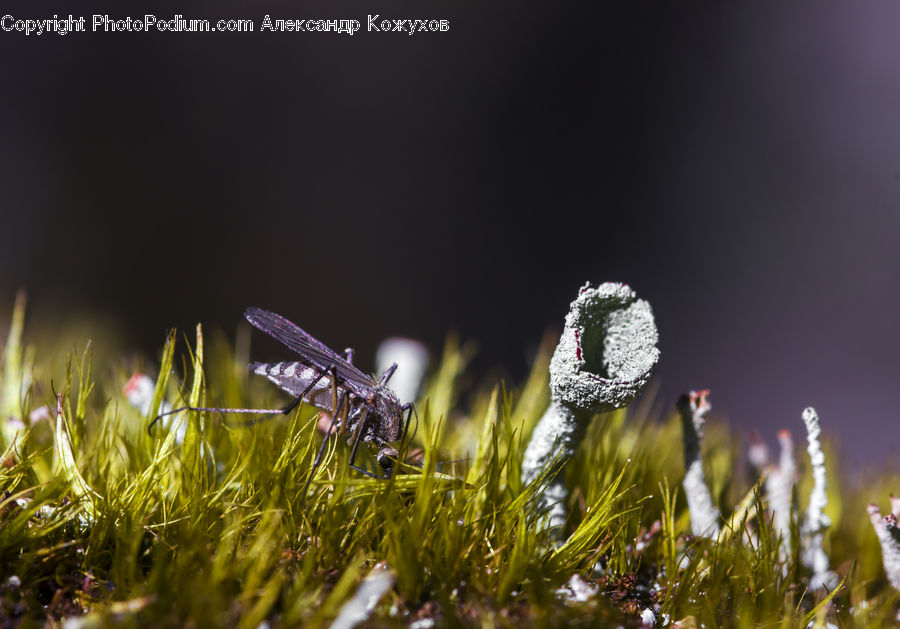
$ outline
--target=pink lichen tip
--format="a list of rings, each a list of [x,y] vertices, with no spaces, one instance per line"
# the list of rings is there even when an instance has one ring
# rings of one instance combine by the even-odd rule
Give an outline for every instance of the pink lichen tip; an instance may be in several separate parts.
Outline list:
[[[123,393],[127,396],[136,388],[138,387],[142,379],[147,377],[145,375],[139,372],[135,372],[130,378],[126,384],[123,388]]]
[[[703,436],[703,428],[705,421],[705,417],[711,409],[711,404],[709,400],[710,391],[705,389],[697,391],[693,390],[681,396],[676,405],[678,411],[681,416],[685,426],[691,425],[696,433],[696,437],[691,437],[687,431],[685,435],[686,444],[692,441],[691,445],[697,445],[692,442],[698,442]]]
[[[683,414],[687,414],[693,417],[704,417],[711,409],[711,405],[708,399],[710,391],[705,389],[698,391],[693,390],[686,394],[682,395],[678,402],[679,411]]]
[[[126,397],[131,405],[139,409],[144,415],[148,412],[152,401],[155,389],[155,385],[152,379],[148,376],[139,372],[135,372],[123,388],[123,393]]]
[[[703,427],[706,415],[711,409],[709,398],[709,390],[693,390],[681,396],[676,405],[683,424],[683,436],[685,475],[683,483],[691,519],[692,532],[695,536],[702,537],[716,538],[720,532],[719,521],[720,515],[714,504],[703,474],[700,443],[703,436]]]
[[[792,476],[796,466],[793,450],[794,445],[792,435],[790,431],[786,429],[782,429],[777,432],[777,440],[781,449],[778,466],[783,473],[789,472]]]
[[[887,531],[892,527],[896,529],[897,517],[893,514],[882,515],[881,511],[876,503],[870,503],[867,508],[871,520],[877,531]]]

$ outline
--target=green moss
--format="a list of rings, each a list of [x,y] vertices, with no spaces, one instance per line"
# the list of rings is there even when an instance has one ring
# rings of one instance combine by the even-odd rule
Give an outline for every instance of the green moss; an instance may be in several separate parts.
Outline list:
[[[813,619],[833,619],[843,626],[882,626],[894,618],[897,598],[881,576],[877,541],[867,526],[865,502],[882,497],[887,479],[852,493],[837,478],[829,479],[830,503],[841,508],[826,542],[843,581],[830,603],[822,593],[807,592],[796,549],[784,565],[755,486],[736,470],[736,447],[724,426],[712,424],[705,443],[712,490],[727,522],[719,542],[688,539],[689,517],[679,489],[683,473],[679,421],[674,417],[654,419],[646,404],[596,417],[567,471],[570,495],[567,541],[557,548],[541,525],[540,492],[556,472],[554,463],[531,485],[521,483],[521,460],[528,436],[548,403],[547,366],[554,339],[546,341],[526,384],[510,392],[498,383],[460,397],[458,382],[469,353],[451,340],[418,405],[420,422],[412,449],[423,449],[421,467],[408,465],[390,481],[367,479],[347,468],[348,446],[334,439],[306,495],[301,494],[321,437],[315,428],[315,409],[304,406],[291,415],[247,427],[229,417],[191,412],[183,445],[158,425],[151,438],[145,429],[164,399],[263,407],[278,400],[278,390],[236,369],[233,349],[213,334],[204,347],[179,345],[170,333],[161,355],[161,372],[149,418],[130,407],[122,394],[131,358],[114,364],[91,363],[91,351],[71,351],[66,372],[52,371],[57,348],[34,347],[35,363],[15,358],[25,353],[17,324],[0,375],[1,407],[26,419],[42,403],[57,411],[49,380],[65,384],[60,405],[69,443],[58,443],[54,421],[38,421],[6,439],[0,476],[0,592],[0,619],[38,624],[88,612],[84,626],[149,626],[256,627],[264,619],[272,626],[327,626],[376,564],[385,561],[395,585],[378,603],[368,624],[404,627],[417,618],[435,618],[439,625],[640,625],[640,611],[655,605],[673,621],[693,616],[699,626],[805,626]],[[572,602],[557,592],[577,573],[599,593],[586,602]],[[469,408],[459,408],[457,399],[473,399]],[[87,339],[68,339],[84,348]]]

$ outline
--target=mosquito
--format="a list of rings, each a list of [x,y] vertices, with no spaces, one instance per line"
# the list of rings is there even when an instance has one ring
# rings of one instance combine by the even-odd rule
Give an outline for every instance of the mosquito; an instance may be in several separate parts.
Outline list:
[[[286,407],[278,409],[206,408],[187,406],[160,414],[151,425],[163,416],[186,410],[246,414],[289,414],[302,401],[331,414],[331,423],[326,435],[332,434],[336,427],[338,434],[345,437],[351,449],[349,464],[351,468],[371,477],[379,476],[354,464],[360,442],[374,445],[378,450],[376,460],[382,471],[381,479],[390,477],[400,454],[395,444],[404,442],[414,408],[412,403],[401,405],[396,395],[387,385],[398,364],[392,364],[377,381],[354,366],[352,348],[340,355],[290,321],[279,315],[258,307],[250,307],[243,314],[252,325],[278,341],[299,356],[298,360],[273,363],[252,362],[249,366],[251,372],[265,377],[295,398]],[[307,487],[323,457],[327,442],[327,435],[318,451],[307,483]]]

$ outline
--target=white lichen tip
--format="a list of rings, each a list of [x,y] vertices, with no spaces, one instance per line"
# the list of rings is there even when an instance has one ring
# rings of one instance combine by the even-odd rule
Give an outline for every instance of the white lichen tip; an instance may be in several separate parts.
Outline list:
[[[379,562],[363,580],[356,592],[342,607],[338,616],[331,625],[331,629],[351,629],[360,623],[367,620],[380,600],[394,584],[395,575],[385,562]]]
[[[807,450],[811,461],[814,484],[809,500],[806,518],[803,529],[804,540],[801,558],[803,563],[813,574],[810,584],[811,590],[823,586],[831,590],[837,583],[837,575],[829,570],[829,559],[824,550],[824,532],[830,525],[830,521],[823,511],[827,505],[825,457],[819,439],[821,432],[820,420],[814,408],[809,407],[803,410],[802,417],[807,430],[808,446]]]
[[[649,627],[653,627],[656,623],[656,615],[653,610],[649,608],[645,608],[641,613],[642,626]]]
[[[571,304],[566,318],[564,331],[550,363],[550,382],[553,399],[560,403],[588,412],[603,412],[626,406],[640,393],[647,383],[659,358],[658,332],[649,302],[638,299],[632,288],[620,283],[605,283],[594,289],[588,283],[581,288],[578,296]]]
[[[881,545],[882,551],[884,570],[889,581],[896,590],[900,590],[900,532],[897,527],[897,513],[891,513],[883,518],[876,504],[869,504],[868,510],[872,524]],[[892,508],[896,509],[897,505],[892,495]]]
[[[830,521],[823,511],[827,504],[825,458],[819,439],[821,433],[820,420],[814,408],[808,407],[801,414],[807,430],[808,446],[807,450],[811,461],[814,480],[814,485],[809,502],[806,525],[808,530],[813,531],[822,530],[830,525]]]
[[[558,589],[557,594],[566,601],[579,603],[588,601],[596,596],[597,592],[597,588],[584,580],[576,573],[571,576],[566,586]]]
[[[139,372],[135,372],[123,388],[122,392],[126,397],[131,405],[136,408],[144,415],[149,413],[155,389],[155,382],[148,376]]]
[[[685,472],[683,484],[690,514],[693,536],[717,538],[720,530],[719,521],[720,515],[714,504],[703,474],[701,452],[701,442],[706,415],[711,408],[708,398],[709,390],[701,390],[682,395],[678,402],[677,407],[682,419],[683,429]]]
[[[814,483],[813,490],[809,497],[809,508],[806,515],[807,526],[812,530],[823,529],[831,524],[823,511],[828,504],[828,497],[825,492],[826,485],[825,462],[825,454],[822,450],[822,445],[819,441],[819,437],[822,433],[822,428],[819,422],[819,416],[811,406],[803,410],[803,422],[806,426],[806,437],[808,444],[806,450],[809,454],[809,459],[813,469],[813,477]]]
[[[791,541],[791,534],[792,492],[796,477],[796,463],[793,451],[793,440],[791,434],[788,430],[780,430],[777,435],[781,450],[778,464],[771,467],[765,483],[769,511],[772,515],[774,529],[782,537],[781,557],[784,561],[790,555]]]
[[[139,410],[141,414],[145,416],[149,413],[155,390],[155,383],[148,375],[136,371],[123,388],[122,392],[126,397],[130,405]],[[173,421],[173,416],[168,414],[172,409],[171,403],[163,400],[159,409],[160,413],[166,414],[162,420],[162,425],[165,429],[169,429]],[[183,419],[179,419],[175,426],[175,440],[179,445],[183,443],[186,431],[187,425]]]
[[[414,402],[427,369],[429,358],[427,348],[420,342],[412,339],[396,337],[386,339],[380,343],[376,351],[376,374],[380,376],[394,364],[398,364],[398,368],[391,378],[388,385],[397,395],[401,402]]]
[[[769,466],[769,451],[767,445],[755,429],[750,431],[748,438],[750,444],[747,453],[748,461],[752,468],[755,474],[759,475]]]

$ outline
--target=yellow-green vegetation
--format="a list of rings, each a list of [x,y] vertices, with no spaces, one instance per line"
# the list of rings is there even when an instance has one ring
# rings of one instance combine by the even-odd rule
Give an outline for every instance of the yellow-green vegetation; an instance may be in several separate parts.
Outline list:
[[[311,407],[248,427],[232,417],[192,411],[148,435],[147,427],[164,402],[254,407],[278,404],[279,392],[261,378],[252,378],[224,340],[170,333],[156,363],[156,393],[146,416],[128,404],[121,391],[135,362],[131,357],[99,365],[85,339],[71,339],[64,368],[56,348],[23,342],[24,300],[18,301],[0,369],[3,438],[0,483],[0,626],[43,625],[78,616],[81,626],[309,627],[328,626],[378,563],[394,583],[374,606],[365,626],[404,626],[433,619],[437,626],[618,626],[640,626],[643,610],[655,610],[657,626],[739,627],[882,626],[895,618],[897,597],[882,577],[879,546],[866,515],[865,502],[885,499],[893,479],[885,478],[852,492],[838,477],[829,479],[829,513],[833,523],[825,541],[842,582],[834,593],[808,592],[796,542],[785,562],[756,487],[738,463],[739,444],[722,425],[711,425],[704,443],[707,480],[725,518],[719,542],[687,537],[691,523],[680,488],[683,472],[680,422],[674,417],[654,419],[650,402],[596,417],[568,470],[570,501],[565,543],[554,545],[536,499],[556,471],[552,465],[529,486],[520,479],[521,460],[530,433],[549,403],[547,370],[552,341],[545,343],[524,386],[513,388],[490,382],[481,389],[458,391],[466,353],[451,341],[417,404],[419,422],[406,465],[390,480],[369,479],[347,468],[349,449],[343,439],[334,439],[305,496],[302,492],[321,438]],[[566,587],[576,574],[596,592],[577,601]],[[811,483],[807,469],[797,491],[803,504]],[[188,421],[182,444],[173,437],[177,421]]]

